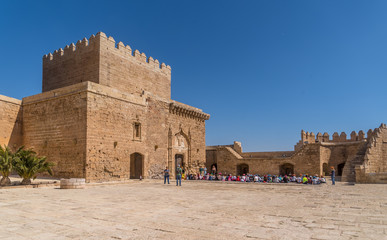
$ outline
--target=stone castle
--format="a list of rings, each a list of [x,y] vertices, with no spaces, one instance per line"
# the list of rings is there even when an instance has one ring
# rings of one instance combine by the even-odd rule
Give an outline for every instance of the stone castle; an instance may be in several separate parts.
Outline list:
[[[58,50],[43,57],[43,70],[42,93],[19,100],[0,95],[0,144],[5,144],[14,148],[24,145],[35,150],[39,155],[45,156],[55,164],[54,171],[56,177],[73,177],[86,178],[87,182],[136,178],[158,178],[167,165],[172,173],[178,163],[187,171],[197,171],[199,167],[205,164],[205,122],[210,116],[199,109],[171,100],[171,67],[156,60],[126,46],[101,32]]]
[[[262,175],[267,174],[277,175],[296,174],[329,175],[331,165],[335,168],[342,181],[364,183],[387,183],[387,128],[385,124],[381,124],[381,126],[373,130],[369,130],[366,137],[364,131],[355,132],[351,132],[349,140],[344,132],[340,134],[334,133],[331,140],[328,133],[314,135],[316,134],[312,133],[301,131],[301,139],[295,146],[293,151],[265,152],[243,152],[242,147],[240,142],[236,142],[232,145],[212,146],[207,146],[206,155],[207,162],[206,165],[210,170],[214,165],[218,172],[225,174],[229,173],[239,175],[249,173]]]
[[[233,145],[205,147],[205,122],[210,116],[199,109],[171,100],[171,67],[126,46],[101,32],[43,57],[43,70],[42,93],[19,100],[0,95],[0,143],[15,148],[24,145],[55,163],[54,172],[56,177],[71,177],[86,178],[87,182],[99,181],[161,177],[163,169],[168,166],[173,176],[177,165],[181,165],[187,173],[198,173],[200,167],[206,165],[209,170],[215,166],[219,172],[237,174],[249,173],[268,174],[329,174],[329,167],[334,166],[344,181],[378,183],[387,183],[387,127],[383,124],[377,129],[368,131],[367,138],[363,131],[351,133],[348,140],[346,133],[334,133],[331,140],[328,134],[301,132],[301,139],[296,145],[294,151],[272,152],[243,152],[241,143],[235,141]]]

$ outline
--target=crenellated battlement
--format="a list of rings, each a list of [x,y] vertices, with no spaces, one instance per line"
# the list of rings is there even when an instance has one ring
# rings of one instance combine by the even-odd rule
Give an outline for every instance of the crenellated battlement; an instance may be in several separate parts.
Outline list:
[[[87,81],[93,82],[115,88],[133,94],[140,94],[144,91],[150,92],[163,98],[170,99],[171,73],[171,67],[153,58],[138,50],[134,50],[128,45],[126,45],[121,41],[117,43],[112,36],[107,37],[105,33],[100,32],[95,35],[91,35],[89,39],[84,38],[68,45],[43,56],[43,92]]]
[[[303,130],[301,130],[301,138],[300,143],[304,144],[320,142],[350,142],[363,141],[366,139],[370,139],[381,130],[378,128],[382,128],[386,126],[386,125],[382,123],[380,127],[373,130],[369,129],[367,133],[367,137],[365,137],[365,134],[363,130],[357,131],[359,132],[353,131],[351,132],[348,139],[346,132],[342,132],[339,134],[338,132],[334,132],[331,139],[328,133],[321,134],[319,131],[316,136],[313,132],[306,132]]]
[[[89,39],[85,38],[76,42],[76,44],[72,43],[70,45],[66,45],[64,49],[61,48],[43,56],[43,61],[54,61],[61,60],[62,57],[66,58],[67,57],[73,57],[73,55],[83,51],[88,51],[89,46],[99,45],[101,40],[105,40],[110,46],[125,55],[132,58],[144,63],[148,63],[151,67],[158,68],[166,72],[170,72],[172,67],[163,63],[160,64],[158,60],[151,57],[146,57],[146,54],[141,52],[137,49],[133,51],[129,45],[125,45],[121,41],[116,44],[115,40],[112,36],[107,37],[105,33],[100,32],[95,35],[91,35]]]

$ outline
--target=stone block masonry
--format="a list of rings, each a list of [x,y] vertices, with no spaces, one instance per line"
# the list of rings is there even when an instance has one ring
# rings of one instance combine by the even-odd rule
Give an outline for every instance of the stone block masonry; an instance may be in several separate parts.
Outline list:
[[[164,167],[169,166],[173,177],[177,163],[181,165],[186,173],[197,173],[200,166],[205,164],[205,122],[210,116],[199,109],[171,100],[171,67],[151,57],[147,58],[145,54],[126,46],[120,41],[117,45],[113,39],[100,32],[94,36],[78,41],[43,57],[43,93],[25,98],[21,101],[4,97],[0,98],[2,142],[8,145],[15,142],[17,146],[25,145],[56,164],[53,168],[55,177],[76,178],[85,178],[86,182],[148,178],[161,178]]]
[[[206,165],[209,170],[213,165],[217,167],[218,172],[236,174],[240,175],[247,173],[264,175],[267,174],[277,175],[282,174],[288,174],[329,175],[331,165],[335,168],[336,174],[342,181],[362,183],[387,183],[387,128],[385,124],[381,124],[381,126],[373,130],[368,130],[366,139],[363,131],[359,131],[358,135],[354,130],[350,135],[350,139],[347,139],[347,135],[342,132],[339,136],[338,132],[333,134],[333,139],[329,141],[329,135],[318,133],[316,137],[313,133],[301,131],[301,141],[295,145],[295,151],[265,152],[242,152],[242,148],[240,142],[234,142],[234,145],[210,146],[206,147]]]
[[[12,98],[0,95],[0,145],[4,146],[5,145],[9,146],[13,149],[19,147],[22,143],[22,109],[21,105],[22,101]]]
[[[64,49],[60,49],[43,57],[43,92],[63,87],[82,82],[89,81],[121,90],[125,92],[141,94],[145,91],[147,91],[166,99],[170,99],[171,93],[171,67],[163,63],[160,65],[158,60],[151,57],[146,57],[145,53],[141,53],[137,50],[132,51],[131,46],[126,46],[120,41],[117,45],[113,37],[107,37],[104,33],[100,32],[96,36],[92,35],[88,40],[85,38],[74,44],[67,45]]]

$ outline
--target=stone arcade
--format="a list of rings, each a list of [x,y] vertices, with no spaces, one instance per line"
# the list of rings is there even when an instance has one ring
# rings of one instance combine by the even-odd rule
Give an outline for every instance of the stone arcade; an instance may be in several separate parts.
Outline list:
[[[387,183],[387,128],[385,124],[381,124],[380,127],[373,130],[369,130],[366,137],[364,131],[355,132],[351,132],[349,140],[343,131],[340,135],[335,132],[330,140],[328,133],[321,134],[317,134],[301,131],[301,139],[295,146],[295,151],[269,152],[242,152],[242,147],[240,142],[236,142],[232,145],[212,146],[208,146],[206,152],[207,164],[207,168],[217,167],[218,172],[236,174],[240,175],[245,173],[260,174],[272,174],[276,175],[281,174],[308,174],[329,175],[330,171],[329,167],[334,166],[342,181],[364,183]]]
[[[134,178],[159,178],[165,166],[169,166],[173,174],[177,161],[187,171],[197,171],[198,167],[205,164],[205,122],[210,116],[199,109],[171,100],[171,67],[156,60],[126,46],[101,32],[82,40],[58,50],[43,57],[43,93],[25,98],[21,101],[0,95],[0,144],[5,144],[15,148],[22,145],[33,149],[56,164],[54,168],[55,177],[69,177],[86,178],[87,182],[94,181],[116,180]]]

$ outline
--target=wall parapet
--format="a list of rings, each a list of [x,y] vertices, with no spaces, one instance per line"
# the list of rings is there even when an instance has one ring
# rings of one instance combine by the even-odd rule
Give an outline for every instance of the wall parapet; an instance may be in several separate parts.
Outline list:
[[[147,57],[145,53],[141,53],[140,51],[136,49],[132,52],[132,48],[128,45],[125,46],[121,41],[116,44],[116,42],[112,36],[107,37],[105,33],[99,32],[95,35],[91,35],[89,39],[85,38],[76,42],[76,44],[72,43],[69,45],[65,45],[64,49],[60,48],[52,53],[45,54],[43,57],[44,64],[48,64],[54,62],[60,61],[65,58],[73,57],[78,54],[91,50],[93,46],[100,46],[102,41],[109,45],[113,46],[116,51],[121,53],[121,55],[131,58],[143,63],[147,63],[151,68],[158,69],[163,72],[170,74],[171,70],[171,66],[160,62],[152,57]]]
[[[202,112],[202,110],[197,108],[191,107],[187,105],[179,103],[175,101],[174,101],[169,104],[169,109],[170,113],[172,113],[181,116],[190,118],[197,119],[202,121],[207,120],[210,118],[210,115],[206,113]]]
[[[338,132],[334,132],[331,139],[329,135],[326,131],[323,135],[319,131],[316,136],[313,132],[306,132],[303,130],[301,130],[301,139],[299,144],[306,144],[320,142],[320,143],[325,142],[337,143],[342,142],[353,142],[362,141],[366,139],[363,130],[358,131],[360,132],[352,131],[348,139],[347,135],[348,136],[345,132],[341,132],[340,135]],[[370,129],[367,133],[367,139],[369,139],[374,133],[374,131]]]

